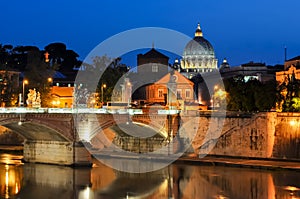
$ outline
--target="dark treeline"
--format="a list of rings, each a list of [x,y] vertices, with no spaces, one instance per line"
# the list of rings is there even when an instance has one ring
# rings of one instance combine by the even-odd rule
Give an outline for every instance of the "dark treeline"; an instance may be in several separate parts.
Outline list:
[[[224,80],[224,84],[227,94],[228,92],[227,99],[227,109],[234,111],[245,111],[249,112],[262,111],[269,111],[276,106],[276,80],[271,80],[267,82],[263,83],[256,79],[252,79],[246,82],[243,77],[239,76],[241,77],[237,77]]]
[[[75,68],[79,67],[82,62],[78,59],[79,55],[75,51],[67,49],[66,45],[62,43],[52,43],[44,47],[41,51],[37,46],[18,46],[14,47],[11,45],[4,45],[0,44],[0,67],[2,70],[7,69],[22,71],[26,71],[30,70],[31,62],[41,62],[45,63],[49,69],[58,70],[56,71],[66,72],[71,71]],[[45,55],[48,54],[48,56]]]

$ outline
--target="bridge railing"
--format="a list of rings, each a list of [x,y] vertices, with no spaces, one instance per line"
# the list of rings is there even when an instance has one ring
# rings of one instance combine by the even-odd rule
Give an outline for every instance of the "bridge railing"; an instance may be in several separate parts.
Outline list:
[[[38,108],[18,107],[1,107],[0,109],[0,113],[4,114],[7,113],[63,113],[61,114],[68,113],[76,114],[79,113],[87,113],[104,114],[108,113],[115,114],[113,113],[120,114],[133,114],[131,115],[138,114],[143,114],[143,110],[141,109],[121,109],[113,111],[109,109],[102,108],[98,109],[100,108]]]
[[[128,114],[132,115],[143,114],[148,114],[149,110],[145,109],[125,108],[116,109],[102,108],[40,108],[20,107],[0,107],[0,112],[1,114],[12,113],[59,113],[63,114],[68,113],[75,114],[79,113],[102,114]],[[153,112],[159,115],[171,115],[178,114],[182,111],[178,110],[157,109]],[[193,112],[198,113],[198,111],[190,111],[188,112]]]

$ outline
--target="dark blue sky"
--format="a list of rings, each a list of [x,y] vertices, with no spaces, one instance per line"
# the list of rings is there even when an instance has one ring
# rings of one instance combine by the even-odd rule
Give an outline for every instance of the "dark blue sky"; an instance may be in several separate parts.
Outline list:
[[[237,65],[251,61],[262,62],[269,64],[282,64],[284,59],[284,46],[287,46],[288,58],[300,55],[300,17],[299,12],[300,0],[253,0],[249,1],[239,0],[158,0],[144,1],[140,0],[114,1],[87,0],[83,1],[59,0],[44,1],[32,0],[12,0],[10,1],[1,1],[1,20],[0,43],[16,45],[35,45],[41,48],[52,42],[61,42],[66,43],[67,47],[77,52],[82,60],[98,44],[109,37],[126,30],[143,27],[161,27],[176,30],[192,37],[199,21],[205,38],[209,40],[214,47],[216,55],[220,63],[225,56],[231,65]]]

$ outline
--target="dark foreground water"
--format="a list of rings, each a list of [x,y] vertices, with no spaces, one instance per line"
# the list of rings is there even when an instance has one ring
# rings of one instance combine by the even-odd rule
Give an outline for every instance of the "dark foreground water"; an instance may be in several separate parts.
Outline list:
[[[151,199],[166,198],[205,199],[222,199],[226,198],[237,199],[285,199],[300,198],[300,172],[284,171],[273,171],[239,168],[174,164],[155,172],[140,174],[133,174],[116,171],[106,166],[95,160],[94,168],[88,168],[75,169],[61,166],[38,164],[22,164],[20,160],[22,156],[2,153],[0,156],[0,198],[38,199],[98,199],[130,198],[134,199],[145,198]]]

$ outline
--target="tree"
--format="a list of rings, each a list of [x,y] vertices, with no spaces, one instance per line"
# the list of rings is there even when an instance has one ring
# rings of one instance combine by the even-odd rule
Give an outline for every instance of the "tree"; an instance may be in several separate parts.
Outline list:
[[[51,67],[63,73],[67,72],[71,72],[75,69],[73,68],[78,68],[82,63],[82,62],[78,60],[79,55],[74,51],[72,50],[68,50],[65,44],[63,43],[58,43],[60,42],[56,43],[52,43],[48,45],[43,49],[45,49],[44,53],[49,53],[49,63]]]
[[[291,110],[289,111],[296,112],[300,112],[300,98],[298,97],[294,97],[292,100]]]
[[[279,109],[280,109],[284,112],[297,112],[300,110],[296,107],[298,107],[298,99],[300,96],[300,80],[299,80],[295,78],[295,74],[294,73],[291,75],[287,76],[286,81],[283,82],[277,86],[277,104],[279,105]]]
[[[262,83],[256,79],[251,79],[246,82],[242,76],[228,79],[224,81],[225,88],[228,93],[227,104],[227,109],[234,111],[245,111],[249,112],[258,111],[268,111],[275,107],[276,101],[276,82],[272,80],[265,83]]]
[[[24,73],[24,76],[29,82],[28,88],[35,88],[41,94],[42,106],[45,107],[49,105],[50,101],[50,86],[48,80],[49,77],[53,77],[55,70],[52,69],[44,60],[42,51],[34,49],[30,51],[28,51],[27,58],[28,59]],[[26,95],[25,93],[25,97],[26,99]]]
[[[86,87],[91,90],[89,91],[91,92],[95,92],[95,91],[101,95],[102,96],[101,90],[102,91],[103,89],[103,95],[104,101],[110,101],[116,84],[123,75],[127,73],[129,69],[126,65],[121,63],[121,58],[112,59],[105,55],[103,56],[98,56],[94,57],[92,61],[93,61],[92,64],[84,63],[81,65],[84,67],[82,67],[84,71],[80,71],[81,74],[77,80],[80,82],[83,82]],[[88,85],[94,85],[94,80],[100,80],[97,82],[97,86],[98,87],[90,89],[92,87]],[[102,74],[100,78],[96,75],[100,73],[98,72],[99,70]],[[106,87],[102,89],[100,88],[104,85],[106,85]],[[83,79],[78,79],[81,78]]]
[[[56,64],[60,65],[62,64],[67,48],[66,50],[66,45],[62,43],[52,43],[48,45],[45,48],[44,47],[45,51],[49,53],[49,61],[51,65],[55,65]]]
[[[259,111],[267,111],[273,108],[275,108],[276,104],[276,82],[274,79],[263,84],[261,83],[257,85],[257,88],[255,94],[255,105]]]

